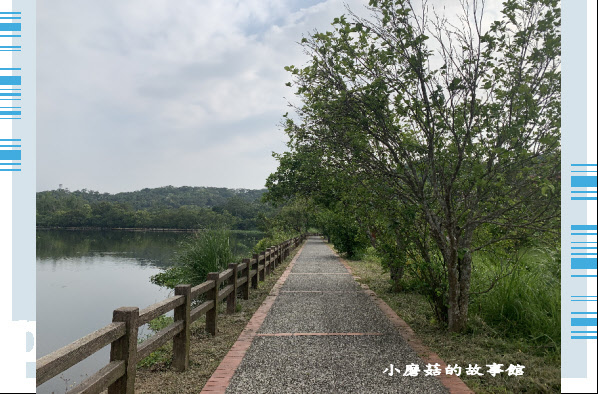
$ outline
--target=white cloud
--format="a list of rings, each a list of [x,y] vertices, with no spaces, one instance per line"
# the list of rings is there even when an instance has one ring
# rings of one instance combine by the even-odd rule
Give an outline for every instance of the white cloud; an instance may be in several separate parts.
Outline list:
[[[92,1],[54,0],[37,3],[38,112],[38,190],[52,189],[62,183],[71,190],[85,188],[113,192],[170,184],[261,188],[267,176],[276,169],[276,163],[271,157],[271,151],[284,149],[285,135],[276,127],[282,116],[288,109],[284,97],[293,98],[293,90],[283,85],[292,78],[282,68],[287,65],[304,65],[307,60],[297,42],[315,29],[327,31],[333,18],[345,13],[343,1],[267,0],[181,0],[177,1],[117,0]],[[354,0],[347,2],[354,11],[361,12],[368,0]]]

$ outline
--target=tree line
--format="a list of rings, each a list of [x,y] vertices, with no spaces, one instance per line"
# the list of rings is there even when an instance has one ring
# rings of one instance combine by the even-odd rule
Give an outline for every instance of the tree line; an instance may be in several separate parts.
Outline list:
[[[373,247],[389,270],[399,291],[405,275],[418,280],[439,321],[445,322],[450,331],[465,331],[473,286],[478,294],[488,292],[516,268],[521,250],[541,243],[558,250],[560,206],[560,10],[558,0],[505,0],[500,16],[486,25],[483,1],[461,1],[462,13],[449,19],[427,5],[417,6],[409,0],[371,1],[367,19],[352,12],[334,19],[332,32],[315,32],[301,39],[301,45],[311,59],[305,67],[288,66],[293,87],[302,104],[294,105],[295,115],[284,114],[283,127],[289,138],[288,152],[275,155],[279,162],[278,170],[269,177],[267,198],[273,202],[301,201],[312,208],[320,227],[340,251],[352,256],[367,245]],[[492,268],[484,283],[471,283],[476,269],[475,258],[481,255],[493,258]]]
[[[36,193],[36,224],[41,227],[86,227],[109,228],[169,228],[192,229],[219,227],[238,230],[259,230],[267,218],[276,214],[279,210],[260,200],[265,190],[232,189],[209,187],[179,187],[168,186],[152,189],[148,188],[133,192],[111,194],[88,190],[70,191],[66,188]]]

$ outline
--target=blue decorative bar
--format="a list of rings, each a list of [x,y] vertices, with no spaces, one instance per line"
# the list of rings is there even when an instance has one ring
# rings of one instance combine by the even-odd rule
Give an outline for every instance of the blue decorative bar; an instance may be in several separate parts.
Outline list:
[[[21,76],[0,76],[0,85],[21,85]]]
[[[571,318],[571,325],[574,326],[597,326],[597,318]]]
[[[574,269],[597,269],[597,258],[572,258],[571,261],[571,268]]]
[[[0,23],[0,31],[21,31],[21,23]]]
[[[0,160],[21,160],[21,150],[0,150]]]

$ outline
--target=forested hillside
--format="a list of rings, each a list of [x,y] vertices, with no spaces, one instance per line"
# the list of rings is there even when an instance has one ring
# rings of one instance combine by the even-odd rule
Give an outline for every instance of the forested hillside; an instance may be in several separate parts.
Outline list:
[[[234,189],[210,187],[180,187],[166,186],[164,187],[112,194],[88,190],[71,191],[64,189],[38,192],[36,198],[36,218],[37,226],[48,227],[95,227],[112,228],[116,227],[194,228],[205,228],[220,225],[230,229],[250,230],[259,229],[259,218],[264,218],[275,210],[269,205],[261,202],[261,197],[265,190]]]

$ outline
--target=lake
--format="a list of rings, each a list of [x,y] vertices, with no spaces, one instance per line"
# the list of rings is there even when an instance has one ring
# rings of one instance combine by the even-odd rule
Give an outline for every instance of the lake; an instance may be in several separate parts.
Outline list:
[[[78,231],[38,230],[36,246],[37,288],[37,309],[36,350],[38,359],[110,323],[114,309],[124,306],[135,306],[142,309],[173,294],[172,290],[153,285],[148,279],[171,265],[177,245],[192,234],[184,233],[109,231]],[[37,388],[38,393],[62,393],[92,374],[107,363],[109,358],[109,345],[83,362],[78,364]],[[257,232],[232,232],[231,242],[235,255],[248,257],[251,249],[263,235]],[[140,330],[140,338],[151,333],[143,326]]]

